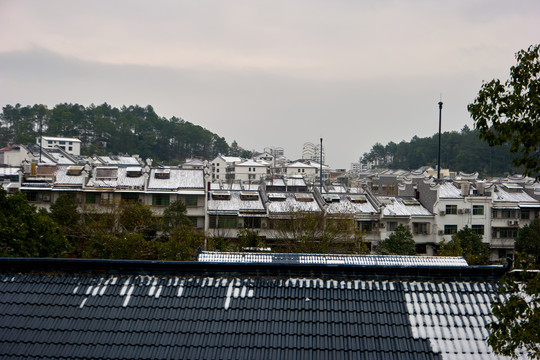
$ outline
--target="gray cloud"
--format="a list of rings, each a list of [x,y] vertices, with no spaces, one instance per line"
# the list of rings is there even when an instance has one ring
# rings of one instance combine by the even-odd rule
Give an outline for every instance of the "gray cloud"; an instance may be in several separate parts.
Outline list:
[[[176,1],[95,1],[88,3],[52,0],[47,2],[31,1],[2,1],[0,10],[0,104],[21,104],[75,102],[86,105],[106,102],[115,106],[135,104],[153,106],[161,116],[178,116],[207,128],[249,149],[261,150],[268,145],[283,146],[290,158],[300,157],[302,142],[324,138],[329,164],[334,167],[347,167],[376,142],[409,140],[413,135],[430,136],[437,131],[439,93],[444,97],[443,130],[460,130],[465,124],[472,126],[465,106],[473,100],[483,79],[506,78],[515,52],[537,41],[540,31],[534,20],[540,16],[540,4],[532,1],[517,1],[508,6],[505,1],[412,2],[380,1],[355,2],[345,1],[262,1],[258,2]]]

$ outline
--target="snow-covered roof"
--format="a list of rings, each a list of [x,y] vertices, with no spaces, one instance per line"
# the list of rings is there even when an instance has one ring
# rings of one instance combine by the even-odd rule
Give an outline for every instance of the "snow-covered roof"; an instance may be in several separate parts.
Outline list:
[[[239,163],[235,164],[235,166],[252,167],[265,167],[268,165],[265,161],[265,163],[258,162],[251,160],[246,160],[246,161]]]
[[[42,136],[43,140],[48,141],[61,141],[76,142],[80,142],[82,141],[76,138],[70,138],[56,137]]]
[[[96,160],[100,162],[105,165],[140,165],[140,164],[139,160],[135,157],[131,156],[121,156],[123,155],[116,156],[112,155],[110,156],[98,156]]]
[[[273,178],[271,179],[267,179],[266,181],[266,185],[269,186],[275,186],[286,187],[285,182],[283,178]]]
[[[287,168],[314,168],[314,169],[318,168],[318,167],[311,165],[300,162],[295,162],[291,164],[289,164],[288,163]]]
[[[415,198],[402,197],[376,196],[384,205],[382,212],[384,217],[403,216],[428,216],[432,215],[429,211],[418,202]]]
[[[306,184],[305,180],[303,176],[291,176],[291,177],[286,178],[287,186],[297,186],[295,187],[302,186],[306,186]]]
[[[55,149],[48,149],[47,152],[47,156],[48,157],[44,157],[42,153],[42,162],[47,163],[48,163],[47,158],[50,158],[52,163],[55,163],[59,165],[74,165],[76,162],[73,161],[72,158],[67,156],[63,153],[59,151],[55,151]]]
[[[540,202],[533,198],[523,190],[522,186],[515,184],[506,184],[502,185],[495,185],[495,191],[493,191],[493,202],[494,208],[503,203],[513,203],[514,206],[521,205],[537,206],[540,207]]]
[[[353,265],[376,266],[409,266],[420,267],[425,266],[456,267],[467,267],[469,263],[462,257],[411,256],[395,255],[353,255],[331,254],[297,254],[263,253],[217,252],[210,252],[204,251],[199,254],[198,258],[198,262],[230,263],[273,263],[296,264],[332,264]]]
[[[269,193],[268,195],[269,201],[266,203],[269,214],[285,214],[297,212],[321,212],[321,209],[318,204],[310,193],[286,193],[286,197],[284,201],[272,201],[273,194]],[[311,195],[312,201],[298,201],[297,194],[301,196]]]
[[[453,183],[449,183],[445,182],[445,183],[440,184],[439,191],[439,198],[450,199],[459,199],[464,198],[462,197],[460,189],[457,188]]]
[[[202,170],[194,169],[182,169],[170,168],[169,177],[168,179],[164,179],[156,178],[155,175],[161,169],[152,169],[150,175],[148,185],[148,190],[168,190],[191,189],[205,189],[204,178],[204,174]]]
[[[260,197],[257,192],[249,191],[250,192],[240,191],[227,191],[228,198],[222,199],[217,199],[213,194],[217,192],[210,192],[210,198],[208,201],[208,210],[209,214],[223,212],[234,212],[238,213],[245,212],[265,212],[265,208]],[[244,200],[244,195],[248,195],[252,200]]]
[[[19,170],[20,170],[20,167],[0,167],[0,176],[12,176],[17,175]]]
[[[240,157],[226,156],[221,156],[221,160],[222,159],[227,163],[239,163],[243,161],[244,160]]]
[[[145,178],[142,174],[135,177],[127,176],[129,169],[133,169],[133,167],[96,167],[93,171],[93,176],[89,180],[86,187],[112,187],[119,190],[124,189],[144,189]],[[99,172],[108,172],[111,177],[104,176],[100,176]]]
[[[73,166],[62,165],[58,165],[56,170],[56,174],[55,185],[69,185],[82,186],[84,180],[84,176],[81,170],[77,175],[68,175],[68,170]]]
[[[352,214],[350,215],[371,214],[377,211],[369,201],[361,202],[352,202],[350,196],[342,194],[343,195],[339,195],[339,202],[335,201],[330,203],[325,204],[326,213],[330,215],[345,215]]]

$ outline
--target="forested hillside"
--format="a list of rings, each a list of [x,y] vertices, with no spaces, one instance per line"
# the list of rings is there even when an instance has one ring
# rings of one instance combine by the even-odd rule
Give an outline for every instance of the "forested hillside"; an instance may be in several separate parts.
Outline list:
[[[44,136],[75,137],[82,141],[82,155],[100,155],[124,153],[137,154],[144,158],[149,158],[169,164],[174,164],[191,157],[210,159],[220,153],[227,154],[229,147],[225,139],[201,127],[176,117],[168,119],[157,115],[151,106],[141,107],[137,105],[118,109],[107,104],[86,106],[63,103],[49,109],[43,105],[23,106],[19,105],[5,105],[0,116],[0,147],[16,144],[26,144],[35,143],[42,123]]]
[[[513,156],[510,152],[508,144],[495,147],[491,147],[485,142],[479,138],[476,130],[472,130],[465,126],[461,131],[445,132],[441,135],[441,167],[450,169],[454,171],[461,171],[469,173],[478,171],[481,176],[501,176],[507,173],[520,172],[512,164]],[[385,145],[377,142],[368,153],[364,153],[361,163],[378,163],[380,167],[385,167],[395,169],[416,169],[423,166],[436,166],[438,153],[438,133],[431,137],[421,138],[414,136],[410,142],[403,141],[398,144],[391,142]]]

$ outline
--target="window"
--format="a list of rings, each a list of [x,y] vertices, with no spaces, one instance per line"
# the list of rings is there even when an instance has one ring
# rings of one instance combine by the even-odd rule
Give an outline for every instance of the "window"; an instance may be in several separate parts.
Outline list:
[[[445,212],[447,215],[452,214],[457,214],[457,205],[446,205],[446,209]]]
[[[234,216],[211,216],[210,219],[209,224],[210,228],[236,228],[237,226],[237,218]]]
[[[503,218],[516,218],[516,211],[512,209],[504,209],[500,212],[502,213],[501,216]]]
[[[129,201],[136,202],[139,200],[139,195],[136,193],[121,193],[121,200],[125,201]]]
[[[521,209],[520,218],[523,219],[530,219],[530,210],[528,209]]]
[[[39,192],[33,191],[28,191],[30,192],[26,192],[26,196],[28,201],[31,202],[37,202],[39,198],[38,193]]]
[[[427,248],[426,244],[417,244],[415,245],[417,254],[426,254],[427,252]]]
[[[472,211],[473,215],[484,215],[484,206],[482,205],[473,205],[473,207]]]
[[[484,235],[484,225],[472,225],[471,227],[472,231],[473,231],[479,235]]]
[[[87,204],[95,204],[96,202],[96,193],[86,193],[86,197],[85,202]]]
[[[188,218],[191,222],[193,225],[193,226],[197,228],[197,217],[189,216]]]
[[[416,234],[422,234],[427,235],[429,232],[429,223],[415,223],[417,222],[413,223],[413,233]]]
[[[387,231],[395,231],[395,229],[397,226],[397,222],[387,222],[387,227],[386,225]]]
[[[372,230],[372,222],[362,221],[358,223],[361,230],[362,231],[371,232]]]
[[[492,237],[495,238],[516,238],[518,233],[518,229],[506,228],[494,228],[492,232]]]
[[[445,225],[444,228],[444,233],[445,235],[449,235],[456,234],[457,232],[457,225]]]
[[[196,195],[187,195],[185,198],[185,205],[188,206],[197,206],[198,202],[198,199]]]
[[[169,198],[169,194],[153,194],[152,197],[152,205],[157,206],[168,206],[170,201]]]
[[[244,220],[244,228],[261,228],[261,218],[259,217],[245,217]]]

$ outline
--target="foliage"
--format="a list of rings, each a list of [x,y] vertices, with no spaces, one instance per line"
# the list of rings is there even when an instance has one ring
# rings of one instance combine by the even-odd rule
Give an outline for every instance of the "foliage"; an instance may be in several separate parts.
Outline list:
[[[51,218],[45,210],[41,210],[37,211],[35,207],[30,204],[23,193],[8,194],[4,189],[0,187],[0,256],[5,257],[62,257],[66,255],[70,249],[69,244],[58,226]]]
[[[490,333],[488,343],[498,354],[517,358],[520,352],[524,352],[529,358],[540,359],[540,272],[536,271],[532,272],[526,266],[524,271],[514,272],[504,277],[498,290],[501,296],[495,299],[492,305],[492,312],[495,318],[488,326]]]
[[[488,341],[489,345],[499,354],[516,357],[519,352],[525,352],[531,358],[540,359],[540,272],[534,269],[540,269],[539,255],[540,235],[540,219],[535,219],[530,225],[526,225],[520,231],[516,243],[516,251],[520,252],[517,258],[516,267],[523,269],[522,271],[515,271],[508,274],[502,279],[499,291],[503,297],[495,299],[492,309],[495,320],[489,325],[490,335]]]
[[[503,84],[498,78],[483,84],[474,102],[467,107],[474,121],[480,137],[492,146],[510,143],[510,152],[518,154],[513,163],[525,169],[525,174],[534,176],[538,178],[540,173],[540,45],[532,45],[526,50],[521,50],[516,53],[517,64],[510,69],[510,78]]]
[[[157,242],[158,258],[161,260],[192,261],[196,260],[198,249],[204,244],[204,237],[202,233],[197,232],[193,226],[185,225],[180,225],[182,226],[175,227],[165,241]]]
[[[254,249],[266,246],[264,243],[264,238],[260,236],[258,231],[249,229],[243,229],[238,232],[236,251],[246,251],[246,249]]]
[[[184,203],[180,201],[175,201],[168,206],[164,211],[162,219],[162,223],[163,231],[167,233],[171,232],[174,228],[185,225],[192,225],[191,220],[187,216],[187,209]]]
[[[482,242],[482,237],[466,225],[465,227],[457,232],[448,243],[441,242],[440,247],[440,256],[462,256],[464,253],[466,261],[471,265],[477,265],[488,264],[490,252],[488,245]]]
[[[130,232],[135,233],[139,233],[143,235],[145,239],[149,240],[155,237],[158,227],[157,221],[149,205],[134,201],[121,201],[119,204],[119,214],[118,216],[119,232],[123,234]]]
[[[125,106],[120,109],[112,107],[106,103],[98,106],[92,105],[85,107],[80,104],[57,104],[52,110],[43,105],[25,106],[18,104],[3,107],[0,117],[0,147],[16,144],[32,144],[39,135],[40,121],[43,125],[43,135],[50,136],[77,137],[82,141],[81,150],[83,155],[100,155],[137,152],[142,157],[168,163],[177,163],[189,157],[212,158],[221,153],[227,153],[229,148],[225,139],[201,127],[175,117],[168,119],[158,116],[151,106]]]
[[[478,137],[478,132],[465,126],[461,131],[444,132],[441,137],[441,167],[471,173],[478,171],[483,176],[498,176],[515,172],[512,163],[513,156],[509,152],[510,146],[505,144],[497,148],[492,148]],[[386,145],[375,143],[369,153],[364,153],[362,160],[363,165],[377,161],[380,167],[396,169],[415,169],[425,166],[435,167],[437,163],[438,145],[438,133],[431,137],[421,138],[414,136],[409,142],[403,141],[398,144],[390,142]]]
[[[532,221],[530,225],[526,225],[519,230],[518,236],[515,243],[515,247],[516,251],[523,254],[522,256],[530,257],[535,266],[540,266],[540,218],[537,218]]]
[[[401,224],[396,227],[394,232],[387,238],[381,242],[377,249],[377,253],[384,255],[416,255],[416,248],[414,239],[412,233],[404,226]]]

